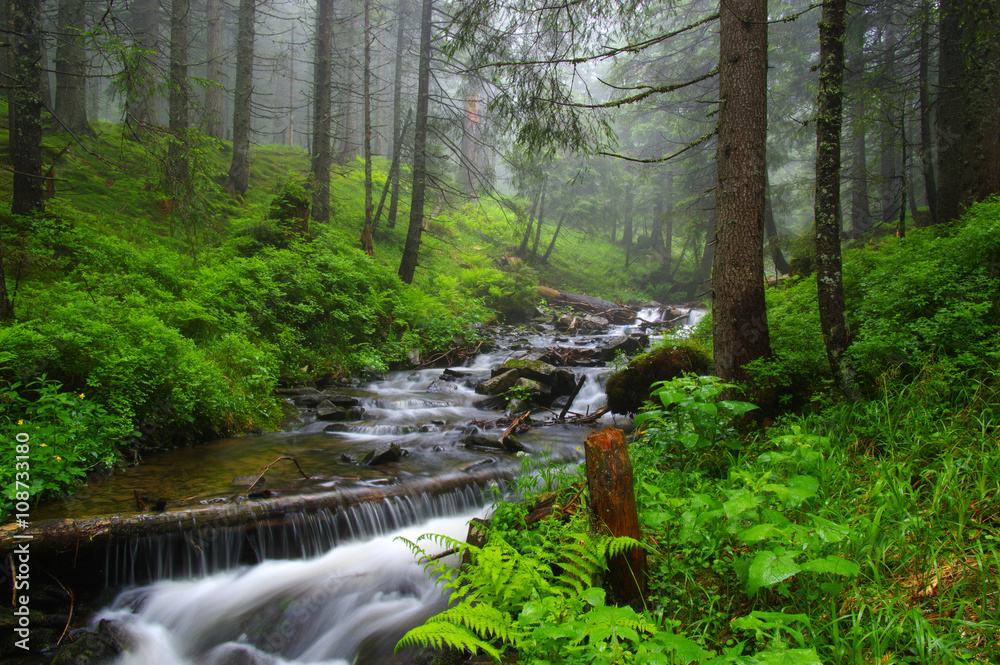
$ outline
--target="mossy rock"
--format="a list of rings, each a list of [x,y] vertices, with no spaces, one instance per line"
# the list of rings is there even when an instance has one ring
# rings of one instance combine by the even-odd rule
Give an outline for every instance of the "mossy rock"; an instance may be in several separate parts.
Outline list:
[[[620,414],[637,413],[645,401],[649,399],[651,385],[655,382],[673,379],[686,373],[694,373],[700,375],[709,374],[712,369],[712,360],[708,352],[694,343],[686,342],[681,344],[660,346],[633,359],[626,368],[609,377],[606,383],[607,406],[612,412]]]

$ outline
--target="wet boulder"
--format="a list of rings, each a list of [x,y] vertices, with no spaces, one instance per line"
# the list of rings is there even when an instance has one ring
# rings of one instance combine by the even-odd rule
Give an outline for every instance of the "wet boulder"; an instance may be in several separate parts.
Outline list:
[[[459,442],[467,448],[478,450],[505,450],[511,452],[519,452],[528,450],[519,441],[516,437],[509,435],[501,441],[496,438],[476,434],[465,437]]]
[[[611,375],[606,382],[607,405],[610,411],[621,414],[637,413],[644,403],[650,396],[650,386],[657,381],[664,381],[679,377],[685,373],[693,373],[701,375],[710,373],[713,367],[710,353],[691,341],[672,345],[660,346],[633,359],[626,368]]]
[[[403,451],[397,443],[394,442],[380,445],[366,454],[361,463],[366,466],[376,466],[388,464],[398,461],[403,456]]]
[[[639,333],[632,333],[630,334],[623,334],[615,337],[602,347],[601,352],[601,358],[605,361],[613,360],[620,353],[627,356],[633,356],[639,353],[649,345],[649,340],[648,335]]]
[[[59,650],[51,661],[52,665],[87,665],[94,663],[109,662],[124,650],[130,647],[131,641],[126,631],[115,623],[104,618],[99,623],[95,632],[81,631],[75,635],[74,641],[68,643]]]
[[[511,396],[528,399],[544,405],[550,404],[552,400],[560,396],[571,394],[575,388],[576,380],[571,371],[558,368],[536,357],[507,360],[504,364],[493,370],[493,377],[476,385],[476,392],[481,394]]]

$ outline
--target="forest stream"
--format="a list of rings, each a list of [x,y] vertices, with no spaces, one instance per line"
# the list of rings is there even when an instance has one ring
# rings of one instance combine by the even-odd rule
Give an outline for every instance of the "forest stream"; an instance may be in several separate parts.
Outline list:
[[[581,461],[584,438],[592,427],[615,422],[611,414],[582,424],[542,424],[558,415],[560,408],[537,412],[538,424],[517,437],[529,454],[466,447],[462,442],[475,431],[497,438],[502,430],[490,428],[505,412],[486,408],[474,387],[506,360],[551,347],[599,350],[648,324],[664,319],[663,310],[644,309],[633,324],[569,337],[548,324],[496,332],[497,347],[460,367],[392,372],[377,380],[334,390],[356,401],[359,419],[331,424],[302,409],[294,431],[277,432],[168,451],[34,512],[36,522],[109,521],[129,512],[131,537],[115,532],[91,566],[99,566],[104,595],[120,590],[111,603],[89,618],[92,627],[109,618],[126,636],[127,649],[113,661],[122,665],[332,663],[378,664],[396,662],[391,651],[402,633],[444,607],[442,597],[399,536],[412,540],[427,532],[465,538],[468,520],[488,512],[488,504],[511,477],[529,469]],[[566,367],[584,381],[570,408],[579,418],[604,406],[604,366]],[[399,444],[403,456],[388,464],[360,464],[367,453],[392,443]],[[164,511],[135,515],[138,495],[166,504]],[[274,461],[257,490],[267,489],[261,499],[246,499],[247,487]],[[219,521],[216,517],[239,512],[242,520]]]

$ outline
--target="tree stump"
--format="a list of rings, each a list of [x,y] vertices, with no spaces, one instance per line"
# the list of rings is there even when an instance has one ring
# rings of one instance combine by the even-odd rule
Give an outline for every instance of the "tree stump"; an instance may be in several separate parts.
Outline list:
[[[623,432],[608,425],[602,432],[591,432],[585,443],[587,481],[590,495],[590,509],[592,528],[597,532],[617,537],[626,536],[637,539],[641,537],[634,492],[632,468]],[[643,549],[636,547],[609,559],[605,588],[613,602],[641,609],[646,595],[646,555]]]

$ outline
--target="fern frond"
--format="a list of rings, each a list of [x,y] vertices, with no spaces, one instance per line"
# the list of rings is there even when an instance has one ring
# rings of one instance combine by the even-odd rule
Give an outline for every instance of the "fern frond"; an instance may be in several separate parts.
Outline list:
[[[415,627],[405,634],[396,645],[395,649],[398,653],[400,648],[411,645],[416,645],[438,649],[449,648],[460,650],[468,650],[475,654],[481,651],[489,655],[495,663],[499,663],[501,654],[496,648],[481,639],[473,632],[463,625],[449,622],[437,621],[431,621],[423,625]]]
[[[642,543],[638,540],[630,537],[622,536],[608,539],[606,545],[606,556],[614,556],[623,553],[634,548],[642,548]]]

